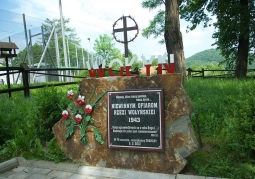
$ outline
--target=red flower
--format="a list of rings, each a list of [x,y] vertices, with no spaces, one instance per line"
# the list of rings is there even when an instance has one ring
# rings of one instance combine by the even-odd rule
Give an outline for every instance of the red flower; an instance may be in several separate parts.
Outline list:
[[[78,114],[75,116],[75,120],[77,123],[81,123],[82,122],[82,118],[80,114]]]
[[[86,112],[84,113],[90,114],[92,111],[92,106],[88,104],[87,106],[86,104],[84,111]]]
[[[85,104],[84,98],[86,97],[79,95],[76,101],[79,105],[81,105]]]
[[[67,99],[68,97],[71,101],[74,95],[73,91],[72,90],[71,88],[69,91],[68,89],[67,95]]]
[[[68,116],[68,111],[66,110],[65,109],[62,113],[62,117],[65,119],[67,119],[69,115]]]

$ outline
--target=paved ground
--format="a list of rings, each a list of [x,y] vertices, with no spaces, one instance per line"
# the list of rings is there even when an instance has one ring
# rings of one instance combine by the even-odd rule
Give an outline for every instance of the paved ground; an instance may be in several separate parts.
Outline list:
[[[32,160],[28,161],[21,158],[15,158],[11,160],[0,164],[0,179],[141,179],[139,178],[146,179],[220,179],[218,178],[208,177],[187,175],[183,175],[179,174],[175,175],[156,173],[136,171],[132,170],[116,169],[105,168],[99,167],[83,166],[78,164],[68,163],[59,163],[57,164],[53,162],[36,160]]]

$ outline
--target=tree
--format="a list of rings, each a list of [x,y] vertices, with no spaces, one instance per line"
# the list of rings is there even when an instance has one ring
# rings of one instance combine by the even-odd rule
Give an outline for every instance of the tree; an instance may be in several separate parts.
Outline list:
[[[44,34],[47,40],[49,36],[52,29],[53,29],[53,25],[55,24],[56,33],[58,34],[58,37],[62,36],[61,23],[61,19],[57,19],[55,18],[51,20],[47,18],[46,17],[45,23],[43,23]],[[75,29],[68,27],[67,25],[70,21],[69,17],[68,19],[65,19],[64,17],[63,21],[65,34],[68,38],[69,40],[73,42],[80,43],[80,39],[78,38],[76,32],[75,34]]]
[[[34,64],[39,62],[40,60],[40,58],[43,52],[43,48],[41,44],[37,42],[32,46],[31,50],[33,58],[32,59],[31,63]],[[14,59],[12,63],[13,66],[20,66],[21,62],[22,64],[24,60],[27,56],[27,53],[26,48],[22,50],[16,55],[19,55],[15,58]]]
[[[186,68],[184,55],[183,46],[182,35],[180,31],[179,12],[179,6],[180,1],[178,0],[145,0],[141,3],[143,8],[148,8],[149,10],[158,8],[159,7],[164,6],[166,10],[159,10],[152,21],[150,21],[149,27],[145,28],[142,33],[143,36],[148,38],[149,36],[154,35],[154,38],[160,37],[160,36],[164,35],[164,39],[160,40],[160,44],[165,42],[166,48],[166,50],[168,54],[168,62],[170,65],[170,54],[174,54],[175,62],[175,72],[183,74],[183,78],[186,77]]]
[[[203,22],[205,27],[213,25],[218,30],[212,35],[217,41],[214,43],[221,52],[221,53],[225,58],[227,63],[230,68],[235,68],[235,78],[241,78],[246,77],[248,61],[254,61],[254,53],[250,50],[254,48],[255,40],[255,32],[254,15],[255,13],[254,0],[189,0],[182,0],[182,4],[180,7],[181,18],[191,22],[192,26],[187,28],[191,30],[196,28],[199,23]],[[218,22],[211,24],[209,23],[211,19],[209,16],[210,15],[216,16]]]
[[[124,59],[121,54],[121,51],[117,48],[115,48],[115,44],[113,42],[113,37],[106,35],[108,34],[102,34],[104,35],[99,35],[99,39],[96,39],[94,45],[93,49],[94,49],[96,53],[96,57],[98,57],[100,59],[106,60],[106,65],[109,65],[110,61],[116,58],[124,60]]]
[[[75,32],[75,29],[68,27],[68,22],[69,24],[70,20],[69,18],[67,19],[64,18],[63,20],[65,35],[68,42],[68,46],[67,50],[69,50],[68,53],[68,60],[70,57],[70,66],[77,66],[76,58],[76,48],[80,46],[80,40]],[[49,37],[54,25],[55,25],[55,30],[59,38],[58,39],[60,55],[60,60],[63,64],[64,60],[63,57],[64,57],[62,32],[61,27],[61,20],[55,18],[51,20],[47,18],[46,17],[45,23],[43,23],[44,34],[44,38],[47,40]],[[53,40],[50,44],[49,49],[51,49],[49,53],[55,56],[56,52],[55,51],[55,44]],[[81,53],[79,53],[79,55],[78,59],[82,59]],[[87,57],[87,53],[85,50],[85,54]],[[82,66],[80,65],[82,64],[78,65],[78,66]]]
[[[55,24],[55,30],[58,35],[58,40],[60,56],[60,60],[63,64],[64,61],[63,56],[63,43],[61,29],[61,23],[59,19],[55,19],[51,20],[47,18],[44,23],[43,26],[44,41],[42,44],[42,39],[41,39],[32,45],[31,48],[30,52],[32,57],[32,61],[31,59],[32,64],[37,63],[39,63],[41,57],[43,52],[44,47],[46,44],[49,38],[51,32],[53,28],[53,24]],[[80,45],[80,40],[77,36],[74,29],[68,27],[69,19],[64,19],[64,25],[66,37],[68,40],[68,60],[70,57],[70,66],[74,67],[78,66],[79,67],[85,67],[83,64],[82,50],[83,50],[83,54],[86,58],[88,54],[86,50],[81,48]],[[56,67],[57,64],[56,59],[56,55],[55,42],[53,37],[50,42],[43,61],[47,63],[47,65],[52,65],[50,66]],[[22,49],[18,54],[18,57],[14,59],[14,64],[15,66],[19,66],[27,57],[26,49]],[[77,50],[77,57],[76,55],[76,49]],[[78,56],[78,65],[77,62],[77,58]]]

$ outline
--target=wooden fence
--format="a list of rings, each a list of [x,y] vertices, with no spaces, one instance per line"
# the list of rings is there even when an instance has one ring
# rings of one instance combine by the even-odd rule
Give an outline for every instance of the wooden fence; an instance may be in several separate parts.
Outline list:
[[[29,98],[30,94],[30,89],[34,89],[41,88],[48,86],[60,86],[73,84],[77,84],[78,82],[73,80],[76,78],[80,78],[80,79],[85,78],[87,77],[72,75],[67,75],[66,72],[87,70],[89,69],[83,68],[30,68],[25,64],[21,64],[20,67],[6,67],[0,68],[0,71],[6,71],[6,73],[4,73],[0,74],[0,76],[6,76],[7,85],[7,89],[4,89],[0,90],[0,94],[3,93],[9,93],[9,97],[11,98],[11,93],[17,91],[24,91],[24,96]],[[35,83],[30,83],[32,74],[35,75],[41,74],[41,75],[45,76],[45,75],[57,77],[61,77],[63,82],[60,82],[52,84],[41,84],[39,85]],[[22,82],[23,86],[19,87],[11,88],[10,81],[10,75],[14,74],[18,74],[16,73],[21,74]],[[130,73],[137,74],[138,74],[138,71],[134,71]],[[119,71],[117,70],[113,70],[111,71],[119,73]],[[62,74],[58,73],[60,72],[64,72]],[[50,73],[50,72],[54,72],[55,73]],[[1,81],[3,84],[2,80]],[[54,80],[57,81],[59,80]]]
[[[25,64],[21,64],[21,66],[20,67],[16,67],[0,68],[1,71],[6,71],[6,73],[4,73],[0,74],[0,76],[5,76],[6,74],[7,88],[8,89],[4,89],[0,90],[0,94],[3,93],[9,93],[9,97],[11,97],[11,93],[17,91],[24,91],[24,95],[25,97],[29,97],[30,95],[30,89],[34,89],[41,88],[48,86],[49,86],[49,84],[45,84],[35,85],[34,84],[30,86],[30,82],[31,80],[30,75],[33,74],[39,74],[55,76],[61,76],[65,78],[70,77],[73,79],[74,78],[85,78],[83,77],[67,75],[63,75],[47,73],[40,73],[40,71],[50,72],[51,71],[64,71],[82,70],[86,70],[88,69],[78,68],[27,68],[29,67]],[[11,88],[10,81],[10,75],[12,75],[13,74],[21,74],[22,82],[23,86],[21,87],[19,87]],[[64,85],[77,84],[77,82],[58,82],[60,83],[50,84],[50,86],[60,86]],[[66,81],[66,79],[63,80]]]
[[[4,73],[0,74],[0,76],[6,76],[7,84],[7,89],[4,89],[0,90],[0,94],[3,93],[9,93],[9,97],[11,98],[11,93],[17,91],[24,91],[24,96],[29,98],[30,94],[30,89],[34,89],[41,88],[48,86],[60,86],[73,84],[77,84],[77,82],[73,80],[76,78],[86,78],[81,76],[66,75],[65,72],[68,71],[78,71],[87,70],[89,69],[81,68],[30,68],[25,64],[21,64],[20,67],[6,67],[0,68],[0,71],[6,71],[6,73]],[[196,77],[207,78],[234,78],[234,70],[203,70],[205,69],[199,70],[193,70],[191,68],[187,69],[187,76],[190,78]],[[52,84],[43,84],[37,85],[29,82],[31,81],[30,75],[33,74],[40,74],[44,76],[46,75],[50,76],[61,77],[63,82],[60,82]],[[11,88],[10,81],[10,75],[14,74],[16,73],[21,74],[23,87],[22,85],[22,87]],[[248,72],[249,73],[248,77],[253,78],[255,78],[255,69],[249,69]],[[3,80],[0,79],[0,85],[3,84]],[[140,74],[138,73],[140,72],[136,71],[134,72],[130,72],[133,73]],[[68,82],[67,78],[72,79],[72,80]],[[62,74],[58,73],[60,72],[64,72]],[[50,72],[55,72],[53,73]]]
[[[198,77],[205,78],[234,78],[235,76],[235,70],[204,70],[203,68],[200,70],[193,70],[190,68],[188,68],[187,71],[187,76],[190,78],[194,77],[194,78]],[[248,69],[247,73],[247,77],[250,78],[255,78],[255,69]]]

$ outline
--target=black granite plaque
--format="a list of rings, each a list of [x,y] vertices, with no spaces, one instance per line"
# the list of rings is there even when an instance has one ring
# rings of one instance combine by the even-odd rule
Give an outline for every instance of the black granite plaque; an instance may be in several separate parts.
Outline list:
[[[163,109],[163,89],[154,89],[135,90],[121,91],[108,91],[107,95],[108,99],[107,103],[108,111],[108,144],[109,148],[117,148],[139,150],[151,150],[164,151],[164,144]]]

